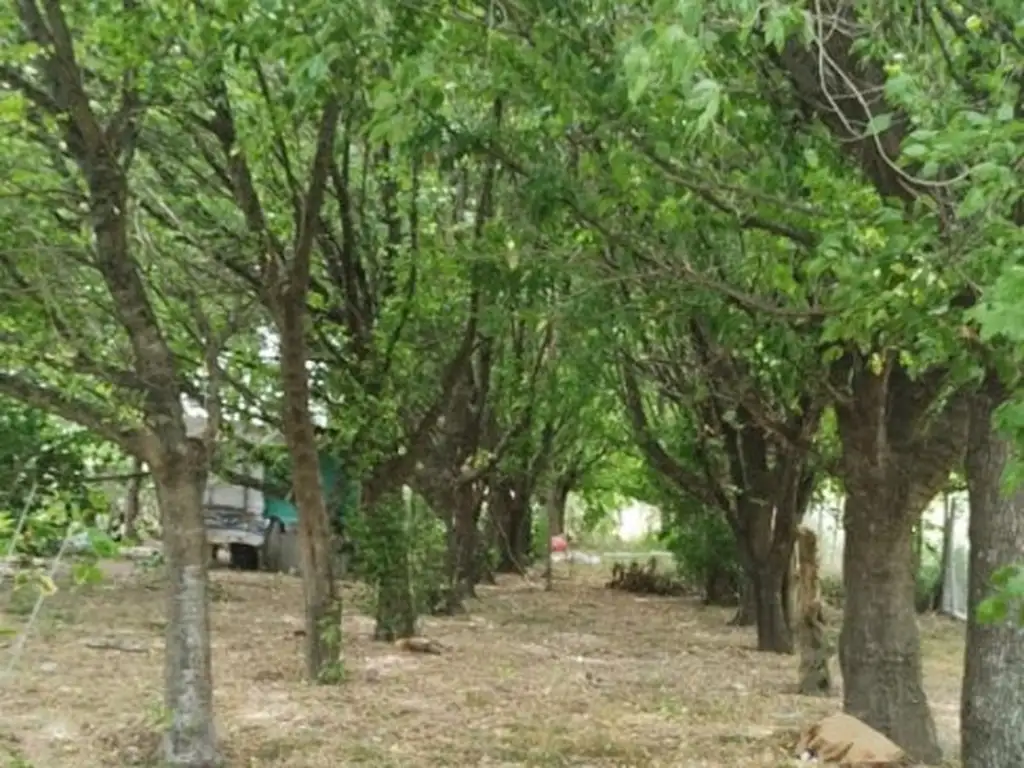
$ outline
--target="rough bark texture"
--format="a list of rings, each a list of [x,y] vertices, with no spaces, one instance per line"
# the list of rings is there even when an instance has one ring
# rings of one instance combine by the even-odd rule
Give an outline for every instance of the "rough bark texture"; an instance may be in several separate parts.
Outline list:
[[[933,764],[941,759],[933,718],[923,689],[920,645],[915,606],[916,583],[913,568],[913,527],[921,511],[943,487],[955,462],[961,457],[966,438],[967,410],[963,397],[952,397],[936,416],[928,414],[942,391],[945,372],[932,372],[913,382],[891,357],[880,374],[873,373],[862,358],[851,356],[848,360],[851,387],[850,398],[836,406],[843,450],[842,473],[847,494],[844,516],[846,542],[843,565],[845,601],[839,653],[844,682],[844,709],[896,742],[918,761]]]
[[[281,335],[281,359],[280,366],[283,394],[283,426],[290,457],[294,492],[299,514],[300,559],[305,613],[305,658],[307,675],[310,680],[328,682],[335,678],[341,650],[341,606],[334,586],[332,530],[320,478],[318,448],[310,409],[305,330],[305,304],[298,306],[284,306],[279,324]]]
[[[161,461],[151,462],[161,514],[165,568],[168,583],[167,594],[165,665],[165,705],[171,719],[164,737],[164,754],[167,765],[185,768],[211,768],[220,764],[212,712],[213,693],[205,526],[202,505],[202,496],[206,478],[206,467],[202,448],[185,439],[182,425],[180,445],[163,453]]]
[[[1013,621],[998,625],[981,624],[976,617],[977,607],[990,592],[991,577],[1001,567],[1020,562],[1024,548],[1024,491],[1018,489],[1011,497],[1001,493],[1002,475],[1011,453],[1009,442],[992,430],[992,412],[1005,396],[1000,388],[990,383],[973,400],[966,464],[971,514],[969,525],[970,551],[967,641],[961,711],[962,765],[966,768],[1017,768],[1024,765],[1024,629]]]
[[[797,552],[798,572],[797,584],[798,620],[796,630],[797,644],[800,656],[798,689],[804,695],[829,695],[832,690],[832,681],[829,666],[832,651],[826,635],[826,626],[820,588],[817,536],[811,529],[801,528],[798,534]]]

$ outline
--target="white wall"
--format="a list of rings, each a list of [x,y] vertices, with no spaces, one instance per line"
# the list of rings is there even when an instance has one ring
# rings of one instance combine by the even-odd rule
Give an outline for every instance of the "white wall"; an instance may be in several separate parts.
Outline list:
[[[967,575],[969,507],[967,493],[960,492],[950,495],[950,501],[956,513],[953,535],[953,555],[949,570],[945,575],[944,602],[943,610],[952,615],[965,619],[967,606]],[[842,525],[842,497],[833,495],[810,507],[803,523],[818,534],[822,574],[841,577],[844,536]],[[924,513],[926,525],[924,535],[927,542],[941,552],[942,530],[945,514],[945,497],[941,495],[934,499]]]

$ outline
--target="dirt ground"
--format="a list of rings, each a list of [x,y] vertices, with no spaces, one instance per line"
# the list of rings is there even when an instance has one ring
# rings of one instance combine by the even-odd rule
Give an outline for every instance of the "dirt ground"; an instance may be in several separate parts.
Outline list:
[[[796,659],[754,652],[752,630],[726,627],[729,611],[703,608],[692,598],[641,598],[604,589],[602,569],[561,566],[553,593],[543,592],[539,580],[508,578],[497,587],[484,587],[467,617],[424,620],[423,635],[444,644],[441,656],[410,654],[369,640],[373,622],[358,612],[358,599],[349,600],[345,618],[347,680],[338,687],[314,687],[301,682],[301,601],[299,580],[285,575],[215,571],[212,580],[217,724],[231,768],[482,766],[727,766],[731,768],[771,768],[795,764],[785,747],[802,726],[840,707],[839,698],[815,699],[794,695]],[[0,655],[0,765],[21,768],[99,768],[153,764],[161,720],[162,593],[158,573],[125,566],[98,586],[62,591],[48,599],[10,676],[6,674],[17,643],[2,636]],[[928,692],[946,748],[955,746],[963,631],[957,622],[931,617],[922,620]],[[22,627],[29,610],[1,596],[0,627]]]

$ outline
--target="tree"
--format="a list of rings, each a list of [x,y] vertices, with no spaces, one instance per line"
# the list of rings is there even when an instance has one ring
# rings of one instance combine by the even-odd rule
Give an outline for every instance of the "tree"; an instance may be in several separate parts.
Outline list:
[[[0,79],[8,90],[3,103],[19,117],[4,140],[5,181],[20,195],[20,208],[5,208],[4,253],[8,325],[24,319],[0,381],[0,391],[81,425],[144,460],[152,469],[162,516],[168,580],[165,699],[170,716],[164,751],[169,764],[200,768],[218,763],[213,715],[205,541],[201,497],[219,421],[216,360],[225,337],[220,320],[194,300],[192,318],[202,314],[211,333],[199,355],[211,363],[205,404],[210,416],[205,434],[198,440],[186,428],[183,396],[192,389],[174,351],[163,310],[183,310],[182,293],[156,305],[157,293],[146,279],[146,247],[140,247],[133,229],[133,168],[142,116],[149,106],[139,84],[140,70],[156,51],[154,29],[179,21],[165,8],[142,11],[130,6],[113,15],[114,23],[71,21],[60,2],[30,3],[19,3],[15,19],[8,10],[4,25],[7,42]],[[85,29],[106,49],[101,58],[91,46],[75,43]],[[162,59],[147,74],[159,78]]]

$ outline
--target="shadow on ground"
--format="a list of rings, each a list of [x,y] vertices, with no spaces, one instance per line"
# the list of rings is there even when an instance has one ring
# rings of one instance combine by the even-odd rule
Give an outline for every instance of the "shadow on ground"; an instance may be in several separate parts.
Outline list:
[[[447,648],[441,656],[409,655],[368,640],[373,623],[357,611],[359,596],[350,594],[345,619],[347,681],[339,687],[311,687],[301,681],[301,598],[299,581],[289,576],[221,571],[214,572],[213,605],[217,722],[232,768],[318,768],[359,765],[410,768],[422,766],[709,766],[767,768],[788,764],[786,747],[799,727],[839,708],[839,699],[810,699],[793,694],[796,659],[754,652],[752,630],[727,627],[728,611],[704,608],[687,598],[642,598],[603,589],[601,568],[560,569],[554,593],[544,593],[536,580],[506,579],[497,587],[483,588],[468,617],[425,620],[423,633]],[[151,765],[161,721],[163,598],[155,573],[121,569],[107,582],[80,592],[62,591],[48,601],[12,676],[0,691],[0,756],[24,768]],[[928,690],[945,744],[955,745],[963,630],[957,623],[929,617],[922,622]],[[0,614],[0,627],[24,623],[22,610]]]

